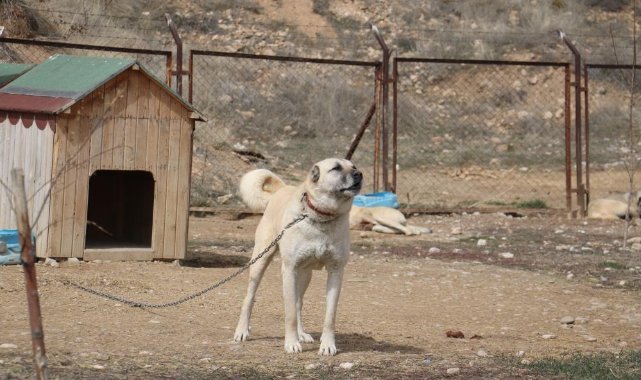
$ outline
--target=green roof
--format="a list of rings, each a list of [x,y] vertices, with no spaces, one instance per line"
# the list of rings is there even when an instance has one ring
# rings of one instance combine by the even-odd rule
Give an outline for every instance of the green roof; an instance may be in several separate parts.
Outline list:
[[[4,63],[0,63],[0,87],[11,81],[30,69],[35,65],[32,64],[20,64]]]
[[[130,67],[136,62],[132,59],[58,55],[54,55],[29,71],[27,75],[23,75],[13,81],[3,88],[3,92],[15,94],[48,96],[55,97],[63,97],[78,100],[115,76]]]
[[[4,65],[0,64],[0,78],[4,71],[17,70],[17,66],[23,66],[23,70],[19,74],[15,74],[7,81],[7,85],[3,87],[0,79],[0,109],[49,113],[57,114],[64,111],[99,87],[134,65],[138,65],[142,72],[164,88],[188,109],[195,112],[197,119],[206,120],[198,111],[161,80],[134,59],[83,56],[57,55],[52,56],[43,63],[36,65],[11,65],[2,70]]]

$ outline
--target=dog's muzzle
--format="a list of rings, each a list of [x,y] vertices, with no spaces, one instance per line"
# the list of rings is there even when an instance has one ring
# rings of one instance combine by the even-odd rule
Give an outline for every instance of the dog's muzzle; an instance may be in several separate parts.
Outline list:
[[[362,172],[358,171],[360,170],[355,170],[352,174],[352,179],[353,183],[350,187],[342,189],[341,191],[344,192],[350,192],[357,193],[361,190],[363,181],[363,177]]]

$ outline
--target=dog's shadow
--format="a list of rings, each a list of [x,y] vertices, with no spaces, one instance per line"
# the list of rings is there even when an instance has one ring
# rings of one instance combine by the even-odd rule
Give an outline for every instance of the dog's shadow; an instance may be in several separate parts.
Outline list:
[[[336,343],[342,353],[353,352],[380,352],[389,353],[420,354],[426,352],[421,348],[408,345],[391,343],[383,341],[378,341],[372,337],[367,335],[357,333],[347,334],[336,334]],[[272,340],[277,341],[285,338],[281,336],[266,336],[264,337],[253,338],[250,340]],[[311,345],[319,343],[320,333],[312,333],[316,341]],[[303,345],[303,351],[310,351],[318,348],[312,348],[308,345]]]
[[[179,261],[181,266],[200,268],[221,268],[242,267],[250,260],[248,257],[236,255],[229,255],[210,253],[205,254],[207,255],[195,255],[193,254],[189,255],[184,259]]]

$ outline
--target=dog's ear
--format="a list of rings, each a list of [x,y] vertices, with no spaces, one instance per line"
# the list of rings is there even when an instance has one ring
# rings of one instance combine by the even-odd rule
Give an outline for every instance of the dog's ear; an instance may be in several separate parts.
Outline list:
[[[315,183],[319,180],[320,176],[320,170],[318,166],[316,165],[314,165],[311,171],[310,176],[311,179],[313,183]]]

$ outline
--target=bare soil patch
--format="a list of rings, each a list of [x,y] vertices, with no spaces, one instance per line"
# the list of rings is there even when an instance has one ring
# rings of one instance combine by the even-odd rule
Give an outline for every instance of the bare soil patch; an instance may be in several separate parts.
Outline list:
[[[252,321],[252,340],[239,345],[231,341],[246,285],[246,274],[209,293],[177,307],[162,309],[135,309],[70,288],[61,282],[66,279],[136,300],[164,303],[204,288],[230,274],[249,259],[257,216],[233,221],[224,215],[190,219],[190,258],[181,264],[166,262],[85,262],[75,265],[64,262],[58,267],[38,265],[46,344],[53,378],[285,378],[443,378],[448,368],[459,367],[461,378],[543,378],[524,367],[505,364],[521,350],[526,360],[569,353],[617,352],[641,349],[641,253],[621,249],[622,222],[569,220],[557,215],[532,213],[520,218],[497,213],[473,215],[417,215],[410,218],[411,223],[431,227],[434,233],[415,237],[381,235],[371,232],[353,231],[352,259],[347,268],[337,321],[339,354],[328,359],[317,355],[318,343],[305,344],[302,355],[284,354],[280,272],[277,260],[268,270],[260,289]],[[0,323],[0,378],[30,378],[30,345],[23,277],[20,266],[0,267]],[[308,330],[318,339],[322,325],[324,305],[324,272],[316,272],[303,309]],[[464,339],[447,338],[447,330],[463,331]],[[565,316],[575,317],[575,324],[565,325],[560,322]],[[641,228],[633,226],[631,236],[641,236]],[[342,363],[354,363],[351,369],[340,368]]]

